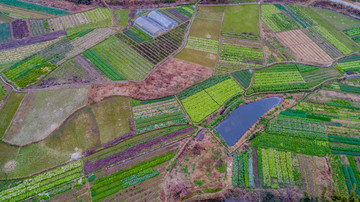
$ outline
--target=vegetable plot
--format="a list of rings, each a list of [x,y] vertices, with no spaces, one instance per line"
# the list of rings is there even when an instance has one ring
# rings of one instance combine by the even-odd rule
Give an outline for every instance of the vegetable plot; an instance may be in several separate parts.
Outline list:
[[[108,176],[103,177],[95,180],[93,184],[90,189],[91,191],[91,195],[94,201],[97,201],[112,195],[122,190],[151,178],[155,177],[160,174],[160,170],[155,170],[154,168],[172,159],[175,155],[175,153],[168,153],[161,155],[142,162],[131,167],[127,169],[121,170]]]
[[[272,91],[279,91],[295,89],[307,89],[308,87],[295,65],[275,65],[264,70],[255,71],[254,78],[254,82],[252,87],[255,92]]]
[[[31,178],[25,180],[17,186],[5,190],[0,192],[0,197],[2,200],[15,201],[22,201],[28,198],[36,195],[60,185],[70,182],[82,176],[82,165],[80,161],[75,161],[77,162],[70,163],[66,165],[47,172],[42,173]]]
[[[181,101],[185,109],[189,115],[193,122],[199,122],[214,112],[229,99],[234,96],[242,93],[242,90],[230,76],[222,76],[220,77],[215,77],[195,86],[193,86],[178,94],[178,97]]]
[[[148,132],[146,131],[157,129],[168,126],[178,124],[183,124],[188,122],[187,118],[183,112],[180,106],[177,102],[175,98],[169,97],[171,99],[160,99],[159,101],[155,100],[151,103],[134,106],[134,102],[137,102],[132,100],[132,109],[137,133]]]
[[[273,31],[276,32],[280,32],[282,31],[296,29],[300,27],[299,23],[291,19],[286,15],[281,12],[275,5],[262,5],[261,8],[261,17],[262,21]]]
[[[243,187],[241,188],[248,187],[254,187],[253,162],[252,155],[248,154],[248,152],[246,151],[233,156],[232,178],[232,183],[234,187]]]
[[[261,158],[262,163],[262,167],[258,169],[262,169],[263,179],[261,180],[266,188],[267,187],[276,188],[283,187],[288,184],[294,185],[300,181],[301,177],[300,171],[298,169],[299,164],[297,158],[292,157],[291,152],[286,152],[278,151],[274,149],[258,149],[258,158]]]
[[[55,66],[47,62],[43,57],[39,56],[35,56],[25,60],[17,63],[12,66],[8,69],[4,71],[4,76],[16,86],[20,88],[23,88],[37,81],[44,75],[51,71],[55,68]]]
[[[196,50],[213,53],[216,54],[218,53],[218,47],[219,42],[215,40],[207,39],[191,36],[190,37],[189,35],[188,40],[186,47],[187,48],[191,49]]]

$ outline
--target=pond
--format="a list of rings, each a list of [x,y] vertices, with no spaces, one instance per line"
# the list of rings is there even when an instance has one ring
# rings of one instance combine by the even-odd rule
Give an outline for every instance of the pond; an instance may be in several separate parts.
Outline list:
[[[250,103],[242,105],[236,109],[227,117],[214,128],[221,134],[225,141],[229,146],[233,146],[252,125],[254,125],[257,120],[264,114],[274,107],[278,105],[282,102],[283,98],[277,97],[269,97],[271,98],[266,98]]]

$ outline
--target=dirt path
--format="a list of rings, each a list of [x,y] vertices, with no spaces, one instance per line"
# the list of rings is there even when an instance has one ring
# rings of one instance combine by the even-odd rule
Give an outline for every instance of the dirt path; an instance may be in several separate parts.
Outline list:
[[[112,26],[116,26],[116,21],[113,13],[113,9],[107,4],[105,0],[102,0],[102,2],[110,11],[111,16]]]

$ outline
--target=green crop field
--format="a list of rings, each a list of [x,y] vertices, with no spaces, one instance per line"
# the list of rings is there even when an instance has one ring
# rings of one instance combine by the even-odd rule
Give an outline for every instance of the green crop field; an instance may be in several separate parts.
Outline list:
[[[32,10],[46,13],[54,15],[60,15],[69,14],[69,12],[68,11],[52,8],[29,3],[16,0],[0,0],[0,3],[3,4],[16,7]]]
[[[228,76],[224,76],[220,77],[216,77],[212,79],[206,81],[198,85],[192,87],[178,94],[178,98],[179,98],[186,111],[189,115],[192,121],[199,122],[214,112],[229,99],[234,96],[242,93],[242,90],[233,79]]]
[[[259,35],[260,34],[259,27],[259,6],[257,5],[239,5],[237,6],[227,6],[225,10],[224,18],[222,26],[222,31],[225,32],[241,33],[245,32],[247,33],[251,33],[255,35]]]
[[[135,51],[128,47],[122,42],[115,37],[111,37],[111,38],[100,44],[94,47],[93,49],[107,61],[118,70],[125,76],[131,80],[142,80],[153,68],[152,64],[145,59]]]

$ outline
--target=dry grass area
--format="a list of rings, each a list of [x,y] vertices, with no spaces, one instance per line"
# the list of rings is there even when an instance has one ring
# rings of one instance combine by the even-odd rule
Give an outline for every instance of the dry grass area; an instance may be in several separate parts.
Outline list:
[[[172,58],[167,61],[155,71],[144,81],[139,83],[129,82],[121,84],[107,85],[93,85],[90,90],[89,97],[89,102],[90,104],[98,102],[109,96],[130,96],[135,99],[144,100],[155,99],[177,94],[182,90],[211,77],[212,70],[203,66]]]
[[[165,182],[166,189],[168,193],[164,193],[173,200],[189,199],[195,196],[206,194],[215,193],[221,194],[222,190],[228,184],[227,178],[232,177],[227,175],[227,168],[230,163],[231,159],[226,156],[225,149],[219,141],[209,132],[204,132],[189,143],[174,164]]]
[[[293,52],[295,57],[296,57],[297,61],[301,62],[314,64],[317,65],[321,65],[330,66],[333,60],[329,55],[314,42],[304,33],[300,30],[293,30],[289,31],[286,31],[278,33],[277,32],[277,36],[281,42]]]
[[[299,161],[303,182],[304,189],[310,196],[315,197],[321,197],[322,192],[326,186],[327,188],[326,196],[330,197],[331,193],[331,172],[330,168],[329,163],[326,157],[321,157],[302,155],[298,155],[297,157]]]

